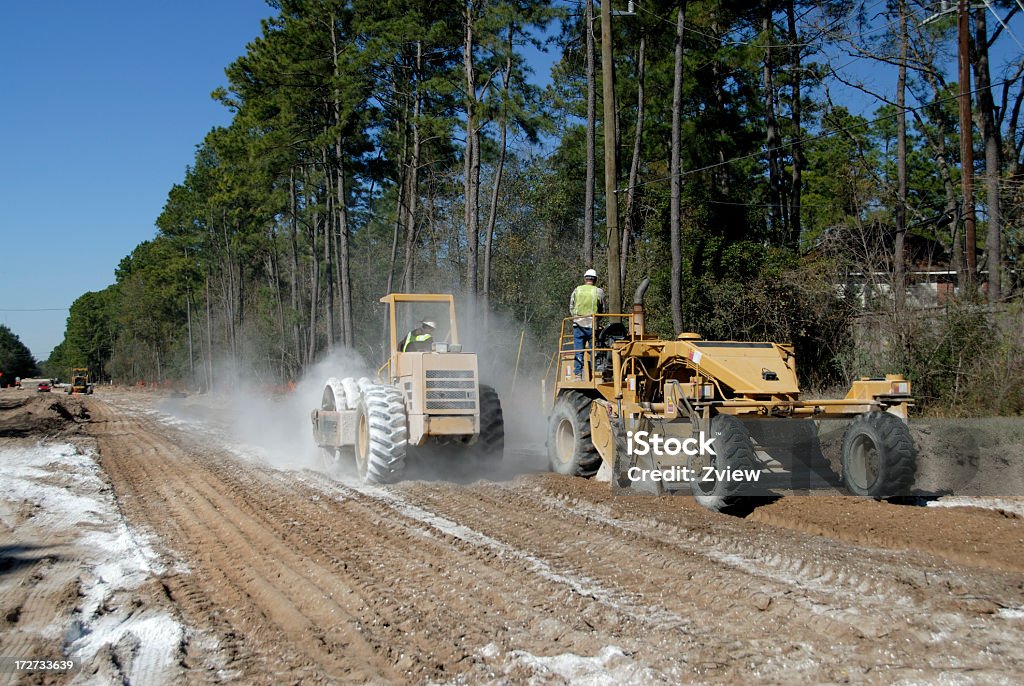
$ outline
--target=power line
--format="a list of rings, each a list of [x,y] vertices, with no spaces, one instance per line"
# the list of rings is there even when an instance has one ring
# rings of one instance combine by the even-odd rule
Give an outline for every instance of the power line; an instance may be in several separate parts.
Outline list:
[[[1024,50],[1024,46],[1011,29],[997,13],[988,0],[983,0],[986,7],[992,14],[1000,24],[1014,40],[1022,50]],[[1020,4],[1020,0],[1018,0],[1018,4]],[[1024,5],[1022,5],[1022,9],[1024,9]]]
[[[56,311],[68,311],[69,307],[65,307],[61,308],[0,308],[0,312],[13,313],[45,312]]]

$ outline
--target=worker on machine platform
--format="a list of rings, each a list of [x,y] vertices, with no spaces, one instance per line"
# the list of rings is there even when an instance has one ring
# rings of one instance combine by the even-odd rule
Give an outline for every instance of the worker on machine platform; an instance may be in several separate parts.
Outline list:
[[[575,288],[570,298],[570,314],[574,318],[573,329],[573,337],[575,354],[574,375],[575,380],[582,380],[583,352],[590,344],[593,335],[594,315],[603,313],[605,308],[605,295],[603,289],[596,286],[597,272],[593,269],[588,269],[584,275],[584,283]]]

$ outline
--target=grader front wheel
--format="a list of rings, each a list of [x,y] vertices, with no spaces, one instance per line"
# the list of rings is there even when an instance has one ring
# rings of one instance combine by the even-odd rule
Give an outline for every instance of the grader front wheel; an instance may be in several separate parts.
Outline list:
[[[601,458],[591,439],[590,410],[592,399],[578,392],[570,391],[561,395],[555,403],[549,423],[548,443],[549,463],[552,471],[560,474],[590,477],[597,473],[601,463]]]

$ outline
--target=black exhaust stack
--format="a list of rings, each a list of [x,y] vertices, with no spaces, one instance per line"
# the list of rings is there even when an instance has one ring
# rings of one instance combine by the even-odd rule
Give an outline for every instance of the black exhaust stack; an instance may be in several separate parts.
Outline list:
[[[644,323],[644,310],[643,301],[645,293],[650,283],[650,277],[645,277],[639,285],[635,292],[634,296],[632,309],[633,319],[633,329],[632,334],[634,338],[642,338],[645,332]]]

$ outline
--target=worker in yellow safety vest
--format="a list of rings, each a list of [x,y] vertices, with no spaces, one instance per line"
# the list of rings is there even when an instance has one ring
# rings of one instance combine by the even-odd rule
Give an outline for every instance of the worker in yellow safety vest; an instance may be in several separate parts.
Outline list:
[[[410,331],[406,338],[402,347],[402,352],[430,351],[432,344],[432,336],[431,332],[436,328],[435,322],[424,320],[419,327]]]
[[[575,288],[570,299],[570,313],[573,318],[573,337],[575,354],[574,371],[576,381],[582,379],[583,356],[582,351],[588,347],[592,339],[595,315],[605,311],[605,295],[603,289],[596,286],[597,272],[593,269],[587,269],[584,275],[584,283]]]

